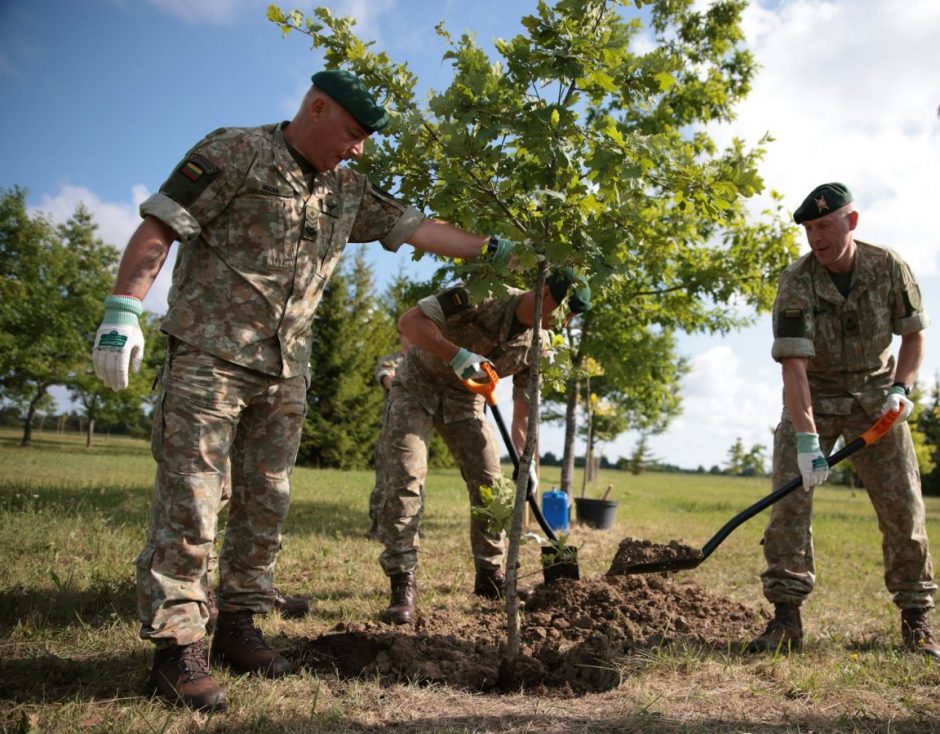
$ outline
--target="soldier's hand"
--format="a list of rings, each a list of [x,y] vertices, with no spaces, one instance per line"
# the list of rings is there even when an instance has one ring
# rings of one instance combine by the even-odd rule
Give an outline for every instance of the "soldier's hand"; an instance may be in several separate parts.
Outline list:
[[[105,315],[95,337],[92,356],[96,375],[102,380],[105,385],[115,391],[126,388],[129,382],[129,371],[139,371],[144,352],[144,337],[139,325],[138,317],[143,311],[141,301],[131,296],[109,296],[105,301]]]
[[[902,410],[902,412],[898,419],[901,422],[906,421],[912,413],[914,405],[912,401],[907,397],[904,387],[896,385],[889,390],[885,405],[884,413],[893,413]]]
[[[482,368],[482,364],[491,362],[486,357],[473,353],[466,349],[460,348],[457,353],[451,361],[450,365],[459,379],[464,380],[470,379],[479,380],[487,379],[487,375]]]
[[[518,244],[517,242],[500,237],[496,235],[491,235],[489,240],[484,247],[483,257],[489,259],[495,269],[503,269],[507,266]]]
[[[830,468],[827,460],[821,450],[817,433],[797,432],[797,460],[802,477],[804,490],[809,491],[815,486],[823,483],[828,479]]]

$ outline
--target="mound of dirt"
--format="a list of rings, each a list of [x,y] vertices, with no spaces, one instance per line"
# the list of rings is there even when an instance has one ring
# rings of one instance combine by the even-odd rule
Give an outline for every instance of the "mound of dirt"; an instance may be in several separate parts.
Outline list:
[[[621,659],[636,651],[682,640],[709,648],[725,648],[749,638],[764,619],[764,614],[716,596],[692,584],[680,585],[663,576],[617,576],[579,581],[564,579],[538,587],[527,605],[521,628],[521,655],[515,678],[522,687],[549,695],[566,695],[609,690],[619,685]],[[376,623],[339,625],[331,632],[305,643],[299,653],[302,664],[318,672],[335,672],[344,677],[378,676],[388,681],[420,681],[482,691],[497,688],[500,662],[500,646],[505,638],[505,611],[500,603],[482,603],[467,613],[436,610],[420,617],[415,626],[391,627]]]
[[[620,543],[607,575],[612,576],[632,573],[636,566],[645,564],[688,560],[693,561],[701,559],[702,555],[701,549],[691,547],[673,540],[667,545],[656,544],[648,540],[642,540],[626,537]]]

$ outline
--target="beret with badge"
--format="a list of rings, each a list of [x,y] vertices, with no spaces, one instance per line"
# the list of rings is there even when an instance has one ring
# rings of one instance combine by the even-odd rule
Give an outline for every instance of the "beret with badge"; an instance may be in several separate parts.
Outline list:
[[[370,92],[358,77],[346,70],[334,69],[321,71],[313,75],[311,79],[315,87],[326,93],[344,108],[364,128],[370,132],[381,132],[389,123],[389,116],[385,108],[378,104]]]
[[[816,219],[831,213],[853,201],[852,194],[844,184],[835,182],[818,185],[806,198],[794,213],[794,220],[798,224]]]

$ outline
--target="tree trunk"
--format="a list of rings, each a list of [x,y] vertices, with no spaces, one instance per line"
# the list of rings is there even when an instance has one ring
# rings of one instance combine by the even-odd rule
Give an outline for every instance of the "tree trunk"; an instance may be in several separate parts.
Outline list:
[[[26,416],[23,436],[21,446],[26,447],[31,446],[32,436],[32,425],[38,406],[46,393],[47,387],[41,384],[37,384],[36,392],[28,407]]]
[[[89,417],[88,422],[86,434],[86,448],[92,448],[93,444],[93,438],[95,422],[95,418]]]
[[[519,601],[516,589],[523,521],[529,482],[529,466],[534,460],[540,416],[540,397],[539,393],[540,375],[542,295],[547,272],[547,262],[540,257],[535,292],[535,307],[532,342],[530,349],[529,413],[524,450],[519,459],[519,468],[517,474],[515,499],[508,543],[506,567],[506,595],[507,631],[505,653],[500,661],[499,676],[499,685],[505,690],[518,688],[517,666],[521,645]]]
[[[587,483],[593,480],[595,474],[593,464],[593,412],[591,402],[590,376],[585,380],[586,398],[585,396],[587,432],[584,468],[582,477],[581,498],[585,497]]]
[[[571,501],[575,469],[576,416],[579,397],[579,380],[573,376],[567,383],[567,400],[565,418],[565,426],[561,473],[561,488],[569,495],[569,506],[571,506]]]

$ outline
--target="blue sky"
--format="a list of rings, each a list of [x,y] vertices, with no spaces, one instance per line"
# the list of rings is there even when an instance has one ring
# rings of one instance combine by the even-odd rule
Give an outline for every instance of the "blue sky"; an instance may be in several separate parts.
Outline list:
[[[0,186],[29,188],[29,205],[63,221],[81,201],[94,213],[102,238],[122,248],[138,221],[137,204],[158,187],[188,146],[219,125],[258,125],[291,117],[320,60],[301,35],[282,36],[265,18],[265,0],[0,0]],[[940,241],[935,216],[940,160],[940,43],[940,4],[932,0],[783,0],[749,5],[744,28],[762,69],[735,123],[710,130],[722,142],[736,134],[753,144],[767,131],[775,137],[761,170],[768,184],[782,193],[791,210],[817,182],[841,179],[854,191],[861,214],[858,238],[896,248],[916,269],[930,314],[940,319]],[[770,321],[763,316],[753,328],[726,338],[683,336],[679,347],[694,369],[682,385],[685,414],[651,444],[657,457],[688,467],[723,463],[734,439],[769,445],[781,405],[779,370],[770,358]],[[442,20],[454,35],[472,29],[481,45],[518,32],[520,18],[535,7],[535,0],[442,0],[347,0],[321,3],[337,14],[358,17],[357,33],[414,69],[425,87],[444,87],[450,75],[433,25]],[[920,377],[931,384],[940,372],[940,339],[928,330],[928,355]],[[379,273],[411,267],[407,255],[382,253],[373,247]],[[154,312],[164,311],[169,264],[145,303]],[[630,432],[604,449],[611,460],[629,453],[637,438]],[[542,449],[561,452],[561,431],[545,425],[542,430]],[[315,3],[297,5],[308,13]]]

